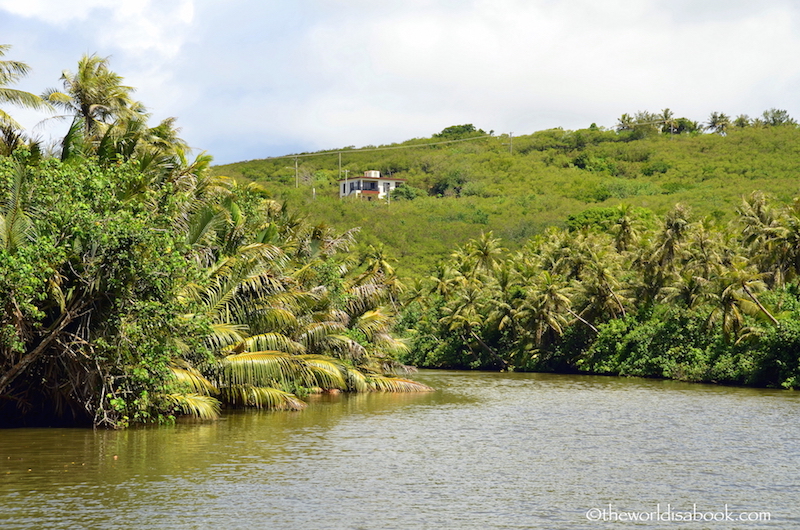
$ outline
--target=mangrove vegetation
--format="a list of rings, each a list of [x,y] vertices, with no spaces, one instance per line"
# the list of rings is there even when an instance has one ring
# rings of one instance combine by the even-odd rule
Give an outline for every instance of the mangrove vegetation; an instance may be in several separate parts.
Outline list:
[[[407,369],[397,360],[407,347],[390,333],[400,290],[398,279],[379,267],[356,263],[348,252],[357,230],[337,231],[322,223],[312,224],[274,199],[260,186],[210,174],[207,154],[192,157],[172,118],[151,127],[146,110],[103,57],[84,56],[75,73],[64,71],[61,87],[27,99],[3,91],[5,101],[54,108],[71,124],[65,137],[51,148],[27,137],[10,118],[4,120],[3,156],[0,160],[0,305],[0,417],[3,425],[82,424],[118,428],[134,423],[167,422],[182,414],[215,418],[223,406],[300,410],[303,396],[316,392],[425,391],[428,387],[394,375]],[[19,63],[2,64],[5,83],[26,71]]]

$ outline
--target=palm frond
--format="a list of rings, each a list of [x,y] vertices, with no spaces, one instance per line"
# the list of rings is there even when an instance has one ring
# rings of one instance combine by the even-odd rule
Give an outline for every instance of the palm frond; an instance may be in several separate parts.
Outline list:
[[[258,351],[256,352],[240,353],[228,355],[221,360],[218,367],[219,387],[227,387],[239,385],[266,386],[277,383],[293,380],[305,380],[309,378],[309,371],[307,365],[299,358],[280,351]]]
[[[255,335],[245,338],[234,346],[234,350],[238,352],[251,351],[263,351],[267,350],[284,352],[288,354],[300,354],[305,352],[305,346],[301,343],[293,340],[282,333],[272,332],[268,332]]]
[[[240,344],[246,337],[248,326],[223,322],[221,323],[211,323],[211,332],[206,338],[207,343],[215,350],[223,350],[237,344]]]
[[[348,389],[357,392],[366,392],[372,389],[366,375],[355,368],[347,367],[347,379]]]
[[[309,386],[317,386],[326,389],[336,388],[343,390],[348,389],[347,378],[347,368],[339,362],[329,357],[317,355],[304,355],[300,357],[307,365],[314,379],[314,385],[306,385]]]
[[[331,335],[344,332],[346,329],[342,323],[325,321],[326,322],[317,322],[311,323],[304,327],[304,331],[299,338],[299,342],[305,345],[307,349],[311,350],[319,348]]]
[[[178,365],[169,366],[173,376],[178,382],[187,386],[195,393],[206,395],[215,394],[219,393],[219,389],[196,369],[187,363],[182,363]]]
[[[403,339],[397,338],[387,333],[379,333],[374,336],[374,343],[378,350],[382,352],[394,355],[406,353],[409,351],[409,347]]]
[[[384,332],[391,325],[392,319],[378,308],[374,310],[368,311],[363,314],[356,319],[352,327],[353,327],[364,333],[368,340],[372,341],[377,333]]]
[[[284,290],[285,283],[283,279],[277,274],[275,270],[264,270],[259,266],[259,270],[251,271],[241,279],[239,286],[242,292],[257,295],[264,295]]]
[[[269,263],[281,263],[286,259],[282,249],[272,244],[262,243],[252,243],[239,248],[238,251],[241,256],[251,259],[256,258]]]
[[[188,230],[186,237],[186,243],[191,246],[201,244],[204,238],[208,235],[214,233],[215,230],[225,222],[225,218],[224,213],[215,208],[208,206],[196,212],[189,221]]]
[[[371,387],[374,391],[389,392],[431,392],[433,389],[421,383],[406,379],[379,375],[369,375],[368,380]]]
[[[251,307],[247,312],[247,319],[253,332],[269,329],[294,330],[300,325],[295,314],[290,310],[278,307],[257,307],[254,311]]]
[[[293,394],[271,387],[260,387],[249,385],[237,385],[229,387],[224,387],[221,391],[223,401],[235,407],[251,407],[276,410],[301,410],[308,405]]]
[[[346,335],[338,334],[328,334],[323,340],[316,344],[316,349],[325,353],[330,353],[337,352],[339,356],[345,358],[360,362],[367,356],[367,351],[365,347],[356,341]]]
[[[202,295],[203,304],[206,308],[206,312],[212,315],[217,315],[224,314],[227,310],[229,305],[233,300],[237,294],[238,282],[228,279],[220,279],[222,280],[211,284]]]
[[[203,419],[215,419],[220,416],[221,402],[211,396],[194,393],[183,394],[179,393],[173,393],[164,396],[173,406],[184,414],[194,416]]]
[[[387,292],[384,285],[373,283],[368,283],[351,288],[348,291],[349,298],[346,310],[351,317],[355,317],[363,314],[376,308],[386,300],[387,296]]]

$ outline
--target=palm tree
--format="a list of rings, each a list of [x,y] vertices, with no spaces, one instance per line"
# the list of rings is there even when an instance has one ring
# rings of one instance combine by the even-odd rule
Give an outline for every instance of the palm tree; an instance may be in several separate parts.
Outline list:
[[[797,125],[797,122],[790,116],[786,110],[781,109],[771,108],[771,109],[764,111],[762,115],[762,120],[765,125],[774,127],[786,125],[791,126]]]
[[[754,123],[747,114],[741,114],[733,120],[732,125],[740,129],[745,128],[750,126]]]
[[[102,132],[103,127],[107,126],[118,120],[127,120],[144,113],[143,106],[131,98],[134,88],[122,84],[123,78],[109,69],[109,58],[104,58],[94,55],[85,55],[80,59],[76,73],[65,70],[61,76],[63,91],[52,88],[45,91],[43,98],[55,107],[64,111],[81,122],[85,139],[97,139]]]
[[[738,337],[744,325],[744,314],[752,315],[761,314],[777,326],[779,322],[756,297],[754,293],[767,289],[760,274],[754,269],[746,259],[739,258],[718,279],[718,293],[716,297],[719,305],[713,310],[708,321],[713,322],[721,313],[723,334],[727,338],[731,336]]]
[[[665,216],[662,230],[659,236],[658,242],[657,257],[659,262],[662,267],[669,268],[673,266],[673,262],[678,258],[690,228],[689,213],[689,208],[681,204],[676,204]]]
[[[625,307],[627,300],[623,294],[623,289],[620,279],[622,272],[620,261],[616,258],[617,254],[607,254],[601,253],[595,255],[587,267],[585,275],[579,284],[583,308],[580,312],[581,317],[596,319],[603,318],[615,318],[626,315]]]
[[[707,125],[707,129],[724,136],[726,133],[728,128],[731,124],[731,118],[724,113],[712,112],[708,120]]]
[[[738,245],[733,245],[725,240],[721,231],[714,228],[709,218],[705,218],[694,226],[689,236],[686,250],[687,258],[693,272],[698,270],[701,277],[708,280],[722,268],[730,263],[730,252],[736,252]]]
[[[628,131],[633,130],[636,124],[635,119],[625,112],[618,120],[616,128],[618,132],[624,131]]]
[[[555,336],[561,336],[569,321],[565,315],[571,312],[571,302],[565,284],[562,279],[542,270],[536,283],[526,289],[526,297],[520,311],[520,317],[532,331],[535,348],[542,348],[546,342],[552,342]],[[553,336],[550,340],[546,340],[549,333]]]
[[[28,108],[37,109],[43,109],[48,108],[47,103],[41,98],[33,94],[8,87],[14,84],[29,73],[30,69],[26,63],[8,60],[0,60],[0,104],[8,103]],[[14,120],[6,111],[0,108],[0,126],[10,127],[14,129],[22,129],[21,125]],[[3,57],[11,49],[11,45],[0,45],[0,57]]]
[[[512,265],[507,262],[502,262],[495,270],[493,278],[497,296],[490,297],[488,302],[490,309],[487,318],[489,325],[499,331],[509,330],[513,340],[515,340],[520,330],[520,325],[518,321],[520,300],[523,295],[519,274],[515,273]]]
[[[287,256],[277,238],[281,230],[268,223],[269,230],[263,231],[264,219],[254,223],[236,203],[239,193],[246,200],[246,192],[234,185],[214,191],[215,201],[196,208],[187,225],[187,240],[207,274],[207,286],[186,291],[198,304],[198,314],[209,320],[212,332],[206,341],[216,357],[207,366],[198,367],[218,398],[229,405],[295,409],[304,406],[293,393],[299,390],[309,391],[339,390],[344,391],[421,391],[429,388],[411,381],[386,374],[401,367],[394,359],[398,353],[405,351],[405,345],[389,333],[394,318],[382,306],[389,301],[391,285],[382,282],[385,270],[377,270],[374,275],[345,278],[349,271],[347,262],[336,262],[335,250],[349,245],[350,234],[336,235],[327,226],[299,227],[284,237],[303,239],[289,249],[307,249],[302,253]],[[264,211],[273,219],[280,218],[271,206]],[[195,384],[190,390],[199,393],[204,386]],[[259,234],[259,240],[253,241],[252,234]]]
[[[488,354],[499,368],[506,369],[509,363],[499,355],[476,331],[482,327],[486,319],[484,315],[489,306],[487,297],[479,281],[473,280],[460,290],[448,305],[443,308],[444,317],[440,318],[440,323],[448,333],[454,332],[460,339],[462,344],[466,345],[470,355],[475,361],[479,361],[478,356],[474,350],[472,344],[473,340]]]
[[[499,246],[500,239],[494,238],[492,232],[486,233],[482,232],[480,237],[476,240],[471,240],[467,246],[469,257],[474,261],[476,271],[480,271],[487,273],[492,270],[495,264],[505,249]]]
[[[693,269],[687,268],[682,271],[678,274],[675,282],[663,288],[664,295],[664,299],[669,302],[680,302],[687,308],[692,309],[714,298],[709,289],[712,281],[700,275],[696,274]]]
[[[674,115],[674,112],[668,108],[664,108],[658,118],[658,120],[663,124],[665,132],[669,132],[670,134],[674,134],[677,130],[677,120]]]
[[[633,209],[629,204],[619,206],[619,215],[612,228],[614,235],[616,248],[618,252],[624,252],[628,250],[630,246],[638,241],[639,235],[638,224],[636,219],[633,215]]]

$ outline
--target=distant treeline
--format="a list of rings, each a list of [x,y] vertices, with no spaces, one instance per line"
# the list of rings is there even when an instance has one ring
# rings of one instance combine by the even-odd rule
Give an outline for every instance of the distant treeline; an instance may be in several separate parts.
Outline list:
[[[489,233],[458,248],[428,279],[418,280],[407,292],[403,320],[413,345],[406,361],[420,366],[437,367],[553,371],[576,371],[749,385],[798,388],[800,382],[800,198],[789,205],[775,203],[759,192],[741,201],[734,220],[727,228],[714,223],[711,218],[694,217],[686,206],[678,204],[659,219],[652,211],[628,206],[590,209],[569,219],[567,230],[553,228],[530,240],[521,250],[512,253],[501,247],[502,242]]]

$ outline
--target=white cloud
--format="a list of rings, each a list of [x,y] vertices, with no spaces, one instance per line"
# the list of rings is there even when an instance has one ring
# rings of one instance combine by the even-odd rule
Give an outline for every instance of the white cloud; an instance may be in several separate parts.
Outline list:
[[[93,10],[101,7],[110,8],[117,3],[113,0],[72,0],[67,7],[64,2],[56,0],[27,0],[21,2],[17,0],[0,0],[0,9],[11,14],[27,18],[35,18],[52,25],[66,25],[75,20],[82,20],[87,18]]]
[[[138,97],[161,117],[177,115],[189,142],[217,154],[221,161],[277,155],[283,152],[398,141],[415,136],[426,136],[458,122],[520,135],[551,126],[584,127],[593,122],[612,127],[621,113],[669,107],[679,115],[703,121],[711,111],[756,115],[768,107],[785,108],[796,117],[800,112],[795,95],[800,83],[800,68],[792,54],[800,48],[799,7],[789,0],[707,0],[385,0],[311,0],[304,2],[233,0],[218,2],[131,0],[124,2],[101,0],[73,1],[66,10],[60,2],[37,0],[23,3],[0,0],[0,9],[38,25],[18,34],[31,45],[30,35],[53,35],[52,41],[75,55],[71,64],[58,64],[59,70],[74,65],[81,52],[112,56],[112,67],[139,89]],[[32,50],[44,59],[54,50]]]
[[[193,0],[180,0],[173,2],[163,2],[156,0],[70,0],[67,4],[62,0],[0,0],[0,9],[16,16],[36,20],[57,28],[69,28],[75,25],[88,22],[97,44],[101,47],[109,49],[119,49],[129,53],[142,55],[152,52],[162,55],[173,56],[179,51],[183,32],[180,30],[192,23],[194,10]]]

